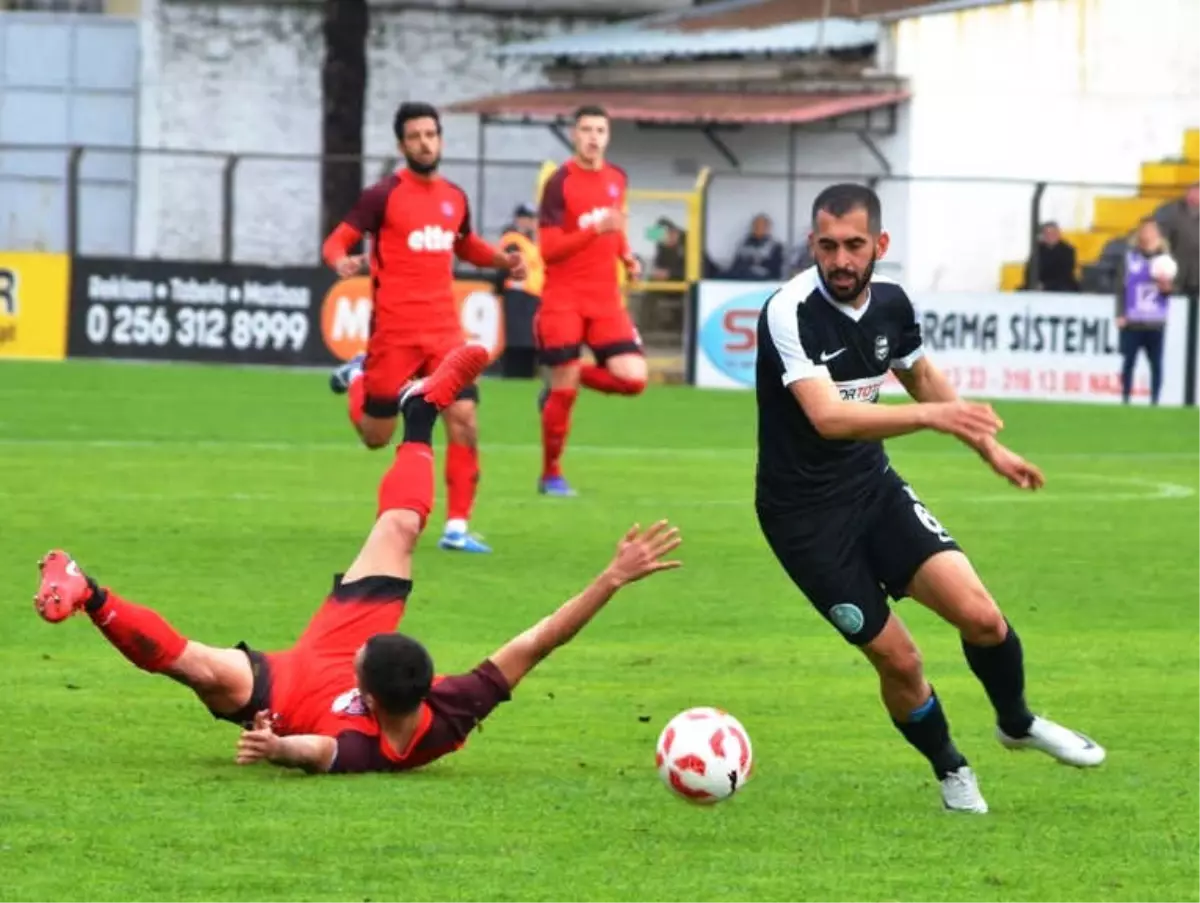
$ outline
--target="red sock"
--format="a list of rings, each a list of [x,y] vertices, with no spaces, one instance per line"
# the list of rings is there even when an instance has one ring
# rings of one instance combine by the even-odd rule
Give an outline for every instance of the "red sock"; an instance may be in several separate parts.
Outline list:
[[[480,473],[477,448],[453,443],[448,446],[445,475],[447,488],[447,518],[451,520],[469,520],[471,515]]]
[[[153,610],[127,602],[110,591],[105,591],[106,599],[96,610],[88,612],[92,620],[114,647],[138,668],[153,673],[159,673],[167,669],[182,655],[188,640],[176,631],[163,617]]]
[[[571,410],[578,394],[576,389],[551,389],[542,412],[543,468],[543,478],[561,477],[560,461],[564,451],[570,427]]]
[[[347,389],[348,407],[350,420],[356,427],[360,426],[364,416],[363,408],[365,400],[365,380],[361,374],[352,379]]]
[[[605,368],[597,365],[586,365],[581,368],[580,376],[581,382],[587,388],[607,394],[638,395],[645,389],[645,382],[626,379],[615,375]]]
[[[426,443],[407,441],[397,447],[393,464],[381,480],[378,495],[378,516],[389,510],[411,510],[418,513],[423,527],[430,513],[434,498],[434,462],[432,448]]]

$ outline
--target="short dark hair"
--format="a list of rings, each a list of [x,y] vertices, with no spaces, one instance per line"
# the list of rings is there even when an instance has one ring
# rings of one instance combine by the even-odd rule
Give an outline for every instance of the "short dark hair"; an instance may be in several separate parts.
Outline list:
[[[398,108],[394,118],[394,133],[397,140],[403,140],[406,124],[414,119],[430,118],[434,120],[437,125],[438,135],[443,131],[438,110],[433,105],[422,102],[404,102]]]
[[[599,105],[592,104],[580,106],[576,109],[573,115],[573,122],[577,124],[582,118],[589,117],[600,117],[606,120],[610,118],[606,109]]]
[[[866,211],[869,231],[873,234],[881,233],[882,226],[881,204],[878,195],[869,187],[853,183],[840,183],[825,188],[814,200],[812,208],[812,223],[815,228],[818,214],[824,212],[839,218],[843,217],[856,210],[861,209]]]
[[[373,636],[367,641],[358,671],[361,691],[370,696],[385,714],[401,715],[413,712],[428,695],[431,688],[434,674],[432,659],[424,646],[414,639],[399,633],[386,633]]]

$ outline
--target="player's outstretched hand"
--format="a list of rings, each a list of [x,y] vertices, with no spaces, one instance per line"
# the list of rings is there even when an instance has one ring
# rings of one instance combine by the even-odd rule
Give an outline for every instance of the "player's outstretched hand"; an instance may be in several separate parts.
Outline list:
[[[238,741],[236,762],[240,765],[249,765],[265,760],[271,760],[277,751],[280,739],[274,732],[270,713],[266,710],[258,712],[255,716],[252,728],[243,731]]]
[[[980,448],[1003,427],[1003,423],[990,405],[964,401],[933,403],[927,405],[929,419],[928,424],[932,429],[955,436],[975,448]]]
[[[626,270],[627,277],[631,281],[637,281],[641,279],[643,273],[640,260],[632,254],[623,260]]]
[[[671,526],[665,519],[643,531],[638,524],[633,525],[618,544],[615,556],[606,571],[622,585],[634,582],[651,574],[680,567],[682,563],[676,560],[663,560],[664,557],[679,547],[682,541],[678,528]]]
[[[1035,491],[1045,486],[1045,479],[1040,469],[1020,456],[998,443],[992,443],[980,453],[994,471],[1015,487]]]

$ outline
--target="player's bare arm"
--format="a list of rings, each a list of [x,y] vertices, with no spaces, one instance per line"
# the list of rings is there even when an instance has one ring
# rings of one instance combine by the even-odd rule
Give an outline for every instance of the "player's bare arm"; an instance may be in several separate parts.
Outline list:
[[[607,603],[621,588],[652,574],[681,567],[681,561],[666,559],[682,542],[678,529],[661,520],[644,531],[637,525],[632,526],[619,543],[612,561],[583,592],[562,605],[559,609],[508,643],[490,658],[503,675],[510,688],[514,688],[536,665],[558,648],[570,641]]]
[[[878,441],[901,436],[924,430],[933,430],[956,436],[974,447],[982,446],[1002,428],[1003,423],[989,405],[962,401],[944,402],[925,402],[908,405],[870,405],[843,400],[832,380],[824,376],[813,376],[790,383],[789,389],[821,436],[828,439]]]
[[[939,367],[927,356],[922,356],[908,368],[894,368],[893,372],[911,397],[920,404],[952,404],[960,401],[957,391]],[[1046,480],[1040,469],[1009,449],[992,436],[979,444],[969,443],[997,474],[1009,481],[1014,487],[1036,491],[1044,486]]]
[[[240,765],[249,765],[265,761],[277,766],[299,769],[314,774],[328,772],[332,766],[337,748],[337,741],[333,738],[314,735],[300,735],[281,737],[274,733],[270,712],[262,711],[256,714],[252,728],[243,731],[238,740],[236,762]]]

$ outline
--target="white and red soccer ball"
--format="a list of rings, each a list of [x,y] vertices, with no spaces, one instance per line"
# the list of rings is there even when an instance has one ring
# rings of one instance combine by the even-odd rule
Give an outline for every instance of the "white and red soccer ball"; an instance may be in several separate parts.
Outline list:
[[[699,707],[687,710],[675,716],[662,731],[656,747],[656,763],[659,775],[668,788],[677,795],[694,803],[711,804],[727,799],[739,790],[749,777],[753,766],[752,747],[747,733],[739,721],[731,715],[717,708]]]

